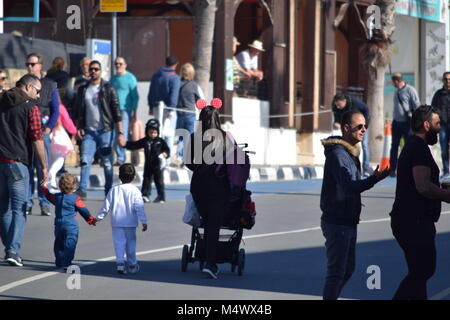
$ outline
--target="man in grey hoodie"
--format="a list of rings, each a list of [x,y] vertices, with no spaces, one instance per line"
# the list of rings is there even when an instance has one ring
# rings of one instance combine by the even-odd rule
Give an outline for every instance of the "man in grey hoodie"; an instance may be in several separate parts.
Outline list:
[[[365,179],[361,179],[361,166],[359,159],[360,148],[357,144],[362,141],[367,129],[365,118],[360,111],[351,110],[342,115],[341,124],[342,137],[334,136],[322,140],[325,150],[326,159],[324,169],[324,175],[321,193],[320,206],[322,211],[321,222],[321,229],[326,240],[327,268],[327,274],[323,294],[323,300],[336,300],[345,284],[354,272],[355,266],[355,252],[357,232],[357,227],[361,211],[361,193],[371,188],[378,182],[386,177],[390,173],[388,168],[383,171],[378,171],[378,166],[372,175]]]

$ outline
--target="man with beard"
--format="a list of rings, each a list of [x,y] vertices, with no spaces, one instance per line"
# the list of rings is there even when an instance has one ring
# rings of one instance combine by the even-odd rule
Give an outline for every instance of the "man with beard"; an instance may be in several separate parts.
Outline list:
[[[413,112],[411,123],[413,134],[408,139],[400,155],[398,163],[396,193],[395,199],[391,213],[391,227],[395,238],[404,252],[408,268],[408,273],[399,286],[393,298],[397,300],[422,300],[427,299],[427,280],[434,274],[436,266],[435,225],[439,218],[441,210],[441,200],[450,203],[450,190],[441,189],[439,182],[439,169],[431,153],[429,146],[437,143],[437,138],[440,128],[440,117],[437,109],[427,105],[422,105]]]

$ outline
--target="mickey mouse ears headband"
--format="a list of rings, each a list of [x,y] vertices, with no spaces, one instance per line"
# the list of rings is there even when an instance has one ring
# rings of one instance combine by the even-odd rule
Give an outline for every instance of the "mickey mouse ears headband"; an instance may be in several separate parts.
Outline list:
[[[220,109],[222,105],[222,100],[218,98],[213,98],[211,101],[210,105],[216,109]],[[208,105],[207,101],[203,99],[199,99],[196,103],[196,107],[200,110],[201,110],[207,106],[209,106]]]

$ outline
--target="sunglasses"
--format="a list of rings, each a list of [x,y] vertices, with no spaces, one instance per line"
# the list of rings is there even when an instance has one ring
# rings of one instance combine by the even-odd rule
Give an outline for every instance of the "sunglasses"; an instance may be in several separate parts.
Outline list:
[[[39,63],[27,63],[29,62],[25,63],[26,67],[30,66],[33,67],[37,64],[41,64]]]
[[[4,81],[8,78],[6,77],[1,77],[0,80],[2,81]]]
[[[89,68],[89,71],[93,71],[97,72],[102,69],[99,68]]]
[[[116,67],[118,64],[119,66],[124,64],[122,63],[115,62],[117,63],[115,63]]]
[[[450,78],[445,78],[442,80],[446,81],[450,81]]]
[[[39,88],[32,84],[32,86],[36,91],[37,94],[40,94],[41,90],[40,88],[39,90]]]
[[[355,127],[350,130],[353,131],[359,131],[363,129],[364,127],[366,131],[368,128],[368,126],[366,124],[362,125],[364,124],[360,124]]]

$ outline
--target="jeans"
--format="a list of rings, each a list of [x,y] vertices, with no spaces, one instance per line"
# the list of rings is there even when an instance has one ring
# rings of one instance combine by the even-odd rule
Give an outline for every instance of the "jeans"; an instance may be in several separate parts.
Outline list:
[[[321,228],[326,241],[325,243],[327,259],[327,272],[323,295],[323,300],[337,300],[343,287],[352,275],[355,269],[355,255],[357,232],[357,226],[350,226],[330,224],[323,221],[321,223]]]
[[[191,135],[194,131],[195,122],[196,118],[196,115],[191,113],[181,112],[177,112],[177,116],[176,129],[186,129]],[[183,136],[180,135],[178,140],[177,157],[179,159],[183,159],[184,144],[183,143]]]
[[[69,218],[61,219],[55,222],[55,238],[54,245],[55,263],[58,268],[63,267],[67,267],[71,265],[74,258],[77,243],[78,239],[78,224],[74,217]]]
[[[112,153],[113,131],[95,130],[97,131],[86,130],[81,146],[81,159],[80,164],[81,168],[80,179],[80,189],[85,192],[86,192],[89,180],[93,157],[98,148],[102,161],[102,165],[104,169],[105,181],[105,193],[106,195],[112,186],[113,178]]]
[[[9,163],[2,162],[0,165],[0,233],[2,242],[5,248],[5,253],[14,253],[19,254],[21,247],[26,221],[26,215],[27,197],[29,185],[29,171],[26,165],[19,162]]]
[[[449,148],[450,128],[450,124],[441,124],[441,128],[439,134],[439,140],[441,148],[441,153],[443,168],[444,174],[449,174]]]
[[[390,171],[395,172],[397,164],[398,156],[398,150],[400,143],[401,137],[403,137],[405,142],[410,134],[410,123],[406,121],[404,122],[399,122],[394,120],[392,124],[392,138],[390,154]]]
[[[369,138],[368,131],[366,131],[362,142],[363,161],[363,169],[365,170],[370,167],[370,156],[368,142]]]
[[[395,300],[427,300],[427,280],[432,277],[435,272],[436,266],[436,253],[435,240],[436,230],[433,221],[399,221],[392,217],[391,222],[391,227],[395,238],[404,252],[408,268],[408,273],[399,286],[393,298]]]
[[[33,196],[35,187],[34,176],[36,170],[37,174],[38,185],[37,187],[39,203],[41,207],[46,206],[50,206],[50,203],[45,196],[39,183],[42,179],[41,170],[41,165],[39,161],[36,152],[32,161],[32,163],[29,167],[29,177],[28,200],[28,206],[31,207],[33,206]],[[49,164],[50,150],[51,140],[49,134],[43,134],[43,138],[46,156],[47,165]]]
[[[124,135],[126,141],[128,141],[129,137],[129,128],[132,112],[133,111],[127,110],[121,110],[122,124],[122,131]],[[123,162],[123,164],[126,160],[126,149],[121,147],[117,144],[117,141],[114,141],[114,144],[118,162]],[[118,132],[116,128],[115,132],[115,136],[113,137],[117,137]]]

